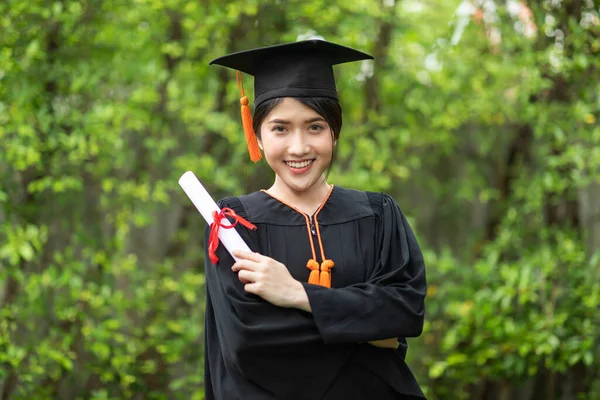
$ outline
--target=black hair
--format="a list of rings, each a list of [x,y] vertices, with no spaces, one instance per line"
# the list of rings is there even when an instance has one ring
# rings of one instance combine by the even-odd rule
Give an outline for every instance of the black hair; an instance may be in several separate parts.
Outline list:
[[[331,130],[334,143],[339,137],[342,126],[342,110],[338,101],[330,98],[321,97],[301,98],[293,98],[316,112],[326,120]],[[265,101],[258,105],[254,111],[253,120],[253,128],[259,140],[261,138],[260,127],[267,116],[273,109],[283,101],[283,98],[276,98]],[[325,176],[328,176],[336,158],[337,148],[334,144],[331,162],[330,163]]]

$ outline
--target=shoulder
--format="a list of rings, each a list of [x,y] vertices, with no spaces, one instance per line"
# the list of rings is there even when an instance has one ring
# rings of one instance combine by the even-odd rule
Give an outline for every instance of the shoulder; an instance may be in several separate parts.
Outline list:
[[[216,204],[221,208],[229,207],[233,210],[239,215],[247,219],[249,216],[254,214],[252,211],[260,208],[263,203],[264,205],[264,199],[261,195],[261,192],[253,192],[253,193],[237,196],[231,196],[220,199]]]
[[[357,216],[366,216],[366,215],[378,217],[382,216],[385,208],[391,206],[395,208],[399,208],[396,200],[386,193],[380,192],[366,191],[336,186],[335,195],[332,195],[332,200],[335,204],[335,208],[339,210],[346,210],[347,213]]]
[[[386,209],[391,208],[400,212],[400,207],[398,203],[391,195],[381,192],[366,192],[368,198],[371,206],[375,214],[379,216],[383,215]]]

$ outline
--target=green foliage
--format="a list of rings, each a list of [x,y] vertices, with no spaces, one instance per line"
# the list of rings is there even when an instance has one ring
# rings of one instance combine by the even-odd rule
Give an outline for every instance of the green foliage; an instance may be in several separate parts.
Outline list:
[[[337,163],[329,178],[334,184],[368,190],[384,190],[397,198],[416,229],[428,263],[429,292],[425,333],[410,343],[409,362],[430,399],[480,398],[494,389],[501,398],[600,398],[599,342],[600,272],[597,231],[599,194],[585,207],[582,198],[600,183],[600,124],[598,11],[585,2],[529,2],[531,20],[525,9],[514,15],[515,2],[496,1],[496,12],[480,18],[474,9],[463,18],[465,1],[276,1],[96,0],[78,1],[6,0],[0,4],[0,379],[0,393],[11,399],[128,399],[203,399],[203,222],[176,183],[184,170],[194,170],[215,197],[240,194],[269,186],[273,177],[266,163],[250,163],[239,121],[239,95],[232,72],[208,67],[208,61],[225,53],[316,34],[376,54],[376,61],[335,67],[345,116]],[[538,397],[513,394],[526,385],[544,386]],[[551,387],[545,383],[559,377],[561,383]],[[247,92],[252,93],[251,79],[246,79]]]
[[[467,393],[455,391],[486,378],[499,381],[506,380],[522,383],[545,368],[557,373],[565,373],[580,362],[589,367],[597,360],[596,349],[600,323],[597,311],[600,306],[600,285],[597,280],[599,263],[586,261],[583,250],[572,237],[559,232],[554,236],[545,232],[538,238],[542,244],[539,248],[519,251],[519,257],[509,261],[502,261],[502,253],[519,242],[510,229],[505,232],[510,238],[504,247],[496,243],[488,247],[483,257],[467,270],[448,253],[430,256],[438,267],[430,286],[431,302],[436,305],[430,308],[430,323],[425,334],[425,340],[436,344],[442,356],[428,359],[429,375],[436,388],[448,388],[437,391],[440,396],[454,395],[458,398],[468,398]],[[443,284],[448,281],[453,282],[452,286]],[[439,304],[435,299],[445,302]]]

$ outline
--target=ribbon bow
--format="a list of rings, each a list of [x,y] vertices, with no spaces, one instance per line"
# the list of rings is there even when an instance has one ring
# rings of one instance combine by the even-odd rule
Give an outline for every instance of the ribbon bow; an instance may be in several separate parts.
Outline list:
[[[219,261],[216,253],[219,243],[218,232],[220,227],[226,229],[230,229],[235,227],[239,223],[249,229],[256,230],[256,226],[237,214],[231,208],[222,208],[219,213],[215,210],[212,214],[214,221],[211,225],[211,229],[209,239],[209,256],[212,263],[215,264]],[[234,222],[230,225],[223,225],[222,220],[227,216],[233,218]]]

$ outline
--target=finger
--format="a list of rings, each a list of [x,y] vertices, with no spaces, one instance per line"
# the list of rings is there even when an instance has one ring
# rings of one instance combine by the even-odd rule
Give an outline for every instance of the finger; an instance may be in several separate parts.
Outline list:
[[[372,341],[372,343],[376,343],[386,345],[390,345],[395,346],[399,345],[399,343],[397,338],[386,338],[388,339],[384,339]]]
[[[235,250],[231,253],[233,253],[233,255],[241,259],[248,260],[256,262],[260,262],[263,256],[259,253],[239,250]]]
[[[260,295],[260,286],[258,283],[254,282],[246,284],[245,284],[244,288],[246,292],[247,292],[261,296]]]
[[[245,284],[255,282],[256,280],[256,275],[254,272],[246,270],[240,270],[238,274],[238,278],[241,282]]]
[[[399,343],[397,339],[398,338],[391,338],[389,339],[377,340],[367,342],[370,344],[377,347],[384,348],[396,349],[399,347]]]
[[[245,279],[239,278],[240,282],[245,285],[246,284],[253,283],[250,281]]]
[[[232,269],[235,272],[242,270],[242,269],[247,270],[253,271],[257,269],[258,264],[252,261],[246,260],[240,260],[233,264]]]

